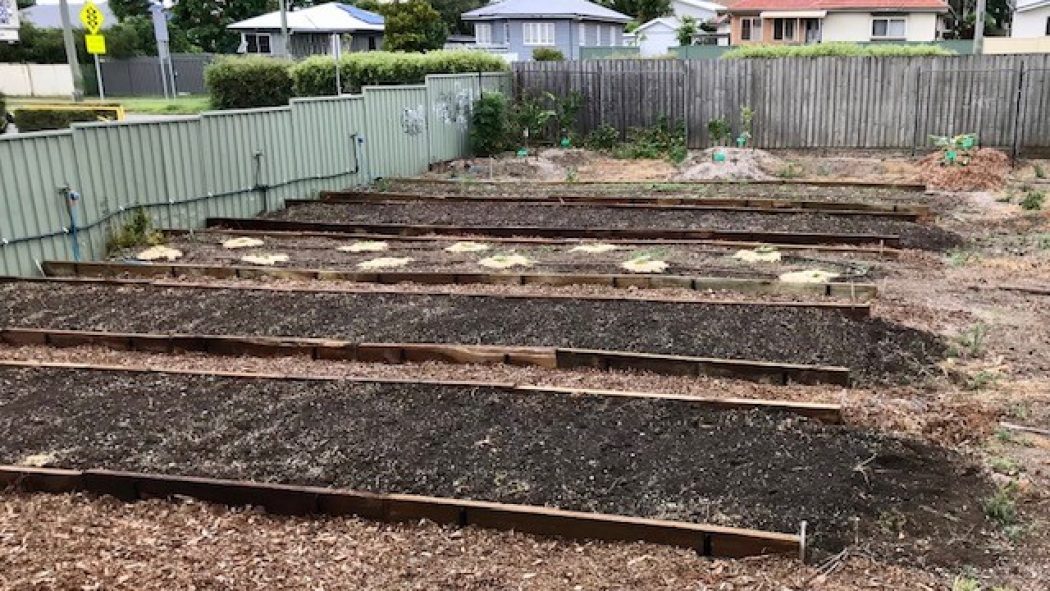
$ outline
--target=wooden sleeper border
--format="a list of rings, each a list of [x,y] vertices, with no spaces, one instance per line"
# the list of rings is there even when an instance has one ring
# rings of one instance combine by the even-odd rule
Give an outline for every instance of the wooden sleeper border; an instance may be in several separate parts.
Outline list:
[[[900,247],[900,237],[896,235],[807,233],[716,230],[712,229],[626,229],[604,228],[556,228],[537,226],[460,226],[446,225],[341,223],[253,218],[232,218],[216,217],[206,219],[206,227],[239,230],[330,232],[346,234],[376,234],[384,236],[473,235],[477,236],[516,237],[612,239],[723,240],[794,244],[877,244],[892,247]]]
[[[146,334],[8,327],[0,330],[0,342],[15,346],[46,346],[59,347],[100,346],[114,350],[165,353],[197,352],[218,355],[265,357],[300,356],[313,359],[395,364],[433,362],[457,364],[501,364],[566,370],[584,368],[603,370],[645,371],[662,375],[727,377],[781,385],[793,383],[850,385],[850,373],[847,368],[837,367],[638,353],[633,352],[569,348],[419,343],[354,343],[342,340],[282,337]],[[819,405],[818,415],[829,409]],[[832,419],[831,415],[822,415],[824,420]]]
[[[97,495],[111,495],[127,502],[181,496],[229,506],[258,506],[273,514],[297,516],[321,515],[348,516],[389,523],[416,522],[425,519],[441,525],[467,526],[581,540],[645,542],[693,549],[702,556],[734,558],[771,554],[787,554],[805,557],[805,541],[801,536],[711,525],[562,510],[540,507],[402,494],[379,494],[347,490],[105,470],[70,470],[0,465],[0,484],[34,492],[61,493],[85,492]]]
[[[555,181],[529,180],[528,184],[544,186],[591,186],[600,185],[623,186],[635,186],[641,189],[657,185],[704,186],[800,186],[823,187],[854,187],[899,189],[905,191],[926,192],[926,185],[919,183],[872,181],[847,179],[709,179],[692,181],[623,181],[619,180],[609,181],[602,180],[586,181]],[[465,185],[465,181],[424,178],[391,177],[386,180],[392,183],[446,186]],[[521,180],[483,180],[471,179],[471,183],[479,185],[500,186],[520,186]]]
[[[320,199],[289,199],[284,202],[290,207],[319,203],[374,204],[390,204],[412,202],[475,203],[501,203],[562,206],[571,207],[604,207],[616,209],[636,209],[647,210],[741,212],[775,214],[813,214],[882,217],[914,222],[931,217],[930,207],[922,205],[875,205],[866,203],[762,198],[730,199],[717,198],[602,196],[570,195],[528,196],[489,196],[447,195],[435,196],[412,193],[389,193],[362,191],[330,191],[321,193]]]
[[[549,286],[594,285],[617,288],[638,288],[651,289],[672,288],[699,291],[731,291],[749,294],[774,295],[792,294],[863,300],[877,298],[877,288],[874,284],[843,282],[813,283],[791,283],[768,279],[667,275],[499,273],[394,272],[363,272],[315,269],[163,263],[137,263],[46,261],[42,264],[45,275],[53,277],[100,277],[125,276],[162,278],[183,276],[250,279],[268,278],[277,279],[344,281],[359,283],[390,284],[412,283],[430,285],[542,285]]]

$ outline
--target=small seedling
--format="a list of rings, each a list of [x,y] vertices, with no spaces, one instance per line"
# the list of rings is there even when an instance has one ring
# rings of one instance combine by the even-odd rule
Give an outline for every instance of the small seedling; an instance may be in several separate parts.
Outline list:
[[[949,264],[953,267],[963,266],[976,260],[977,258],[976,254],[971,251],[964,249],[953,249],[948,251],[947,256]]]
[[[1043,208],[1046,198],[1046,192],[1031,190],[1026,193],[1024,198],[1021,202],[1022,209],[1029,211],[1038,211]]]
[[[972,578],[960,575],[954,581],[952,585],[952,591],[980,591],[980,586],[978,581]]]
[[[776,171],[776,177],[784,179],[792,179],[801,177],[803,173],[801,166],[795,163],[790,163]]]
[[[986,370],[981,370],[967,379],[966,386],[967,389],[973,391],[980,391],[995,383],[999,376],[994,372]]]
[[[579,179],[578,176],[578,170],[574,167],[567,168],[565,182],[570,183],[577,183]]]
[[[992,470],[995,472],[1009,476],[1014,476],[1025,470],[1022,465],[1014,459],[1002,456],[998,456],[990,460],[989,464]]]
[[[966,330],[957,337],[957,341],[967,355],[972,358],[978,358],[982,356],[984,352],[985,339],[987,336],[987,328],[984,324],[978,323]]]
[[[1018,485],[1014,482],[1010,482],[1002,486],[990,497],[985,500],[982,505],[987,518],[1004,528],[1010,526],[1017,524],[1018,516],[1016,504],[1016,499],[1018,492]]]
[[[1036,163],[1033,166],[1035,177],[1039,179],[1044,179],[1048,176],[1044,168],[1041,164]]]

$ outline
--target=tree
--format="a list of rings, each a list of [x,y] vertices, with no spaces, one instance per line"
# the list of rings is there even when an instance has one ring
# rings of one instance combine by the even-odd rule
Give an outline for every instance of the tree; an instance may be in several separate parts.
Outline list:
[[[150,0],[109,0],[108,3],[110,8],[116,17],[121,21],[133,16],[150,16]]]
[[[668,15],[672,12],[670,0],[601,0],[600,4],[629,16],[633,17],[640,23],[645,23],[656,18]]]
[[[946,38],[973,39],[976,20],[976,0],[949,0],[950,12],[946,19]],[[997,35],[1004,35],[1012,16],[1011,0],[987,0],[985,28],[986,34]]]
[[[229,24],[266,13],[273,8],[268,0],[180,0],[173,8],[173,18],[169,24],[184,31],[188,42],[206,52],[217,53],[234,53],[238,48],[240,41],[239,35],[226,29]]]
[[[464,13],[481,7],[488,3],[487,0],[430,0],[431,5],[441,16],[449,31],[456,33],[469,34],[472,30],[471,25],[465,23],[460,19],[460,15]]]
[[[391,51],[419,52],[443,48],[448,34],[448,29],[440,14],[425,0],[410,0],[406,2],[384,6],[382,12],[385,18],[384,49]]]
[[[681,23],[676,32],[678,42],[680,46],[688,46],[692,45],[695,38],[699,33],[699,29],[696,19],[691,16],[686,16],[682,18]]]

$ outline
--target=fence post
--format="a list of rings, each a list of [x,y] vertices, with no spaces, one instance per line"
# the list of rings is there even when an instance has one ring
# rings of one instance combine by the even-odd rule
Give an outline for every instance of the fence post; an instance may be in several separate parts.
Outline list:
[[[919,132],[919,128],[921,101],[922,68],[918,67],[916,72],[915,87],[915,97],[913,129],[913,143],[911,153],[912,158],[916,155],[917,151]]]
[[[1019,154],[1019,137],[1021,133],[1022,115],[1022,111],[1021,106],[1025,81],[1025,62],[1023,60],[1018,66],[1018,81],[1014,109],[1015,107],[1012,144],[1012,159],[1015,165]]]

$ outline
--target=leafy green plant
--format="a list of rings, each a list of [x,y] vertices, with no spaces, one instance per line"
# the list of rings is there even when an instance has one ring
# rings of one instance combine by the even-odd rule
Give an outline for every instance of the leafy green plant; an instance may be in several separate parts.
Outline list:
[[[750,142],[753,136],[752,134],[754,114],[753,110],[750,106],[747,105],[740,107],[741,133],[738,139],[742,140],[740,147],[743,147]]]
[[[975,579],[960,575],[954,579],[951,591],[980,591],[980,583]]]
[[[569,167],[566,172],[565,182],[570,183],[577,183],[579,179],[578,170],[574,167]]]
[[[534,138],[541,138],[544,130],[548,124],[557,114],[555,110],[551,108],[543,98],[523,98],[512,108],[512,117],[527,147]]]
[[[602,124],[588,134],[584,141],[584,145],[589,149],[600,151],[611,151],[619,144],[620,135],[617,129],[608,124]]]
[[[1021,202],[1022,209],[1029,211],[1037,211],[1043,209],[1046,199],[1046,194],[1042,191],[1031,190],[1026,192],[1024,199]]]
[[[565,96],[559,98],[550,93],[550,98],[555,112],[554,119],[559,132],[564,135],[568,134],[576,127],[579,115],[584,103],[584,99],[582,93],[575,91],[571,91]]]
[[[470,142],[473,153],[479,156],[490,156],[506,150],[509,145],[512,127],[510,123],[508,102],[501,93],[486,93],[482,98],[475,102],[472,117],[472,123],[469,133]]]
[[[975,391],[980,391],[994,384],[998,379],[998,374],[994,372],[986,370],[981,370],[968,377],[965,385],[968,390]]]
[[[1036,178],[1041,179],[1045,179],[1047,175],[1045,170],[1041,164],[1037,163],[1033,165],[1033,170]]]
[[[162,244],[164,240],[161,233],[153,229],[152,221],[143,208],[138,208],[112,233],[107,242],[107,248],[109,252],[146,245],[155,245]]]
[[[221,57],[205,69],[205,82],[210,94],[212,107],[218,109],[231,109],[280,106],[287,104],[294,94],[294,85],[288,70],[292,62],[275,58],[256,56]]]
[[[726,145],[730,140],[732,132],[729,124],[725,118],[710,119],[707,126],[710,141],[716,145]]]
[[[791,179],[803,177],[803,172],[802,168],[798,163],[790,162],[776,171],[775,176],[784,179]]]
[[[948,165],[952,165],[956,164],[964,166],[969,164],[971,154],[969,153],[977,144],[977,135],[970,133],[951,136],[941,136],[931,135],[930,139],[934,145],[942,150],[943,162]]]
[[[978,259],[977,254],[970,250],[966,249],[950,249],[947,254],[948,261],[951,266],[956,267],[963,266]]]
[[[826,43],[799,45],[770,45],[760,44],[735,47],[724,53],[721,59],[768,59],[794,57],[864,57],[869,56],[884,57],[936,56],[955,55],[953,52],[937,46],[921,44],[913,45],[885,44],[862,45],[845,42],[827,42]]]
[[[625,159],[657,159],[666,158],[676,163],[682,162],[688,155],[685,145],[685,130],[684,123],[680,122],[673,124],[666,117],[662,117],[656,126],[645,128],[632,128],[628,133],[628,141],[615,148],[613,153],[615,157]]]
[[[558,49],[547,47],[538,47],[533,52],[533,60],[539,62],[558,62],[565,61],[565,55]]]
[[[979,358],[984,354],[985,340],[987,336],[987,326],[982,323],[978,323],[963,331],[957,338],[957,343],[962,347],[964,352],[971,358]]]
[[[997,456],[990,461],[990,466],[992,470],[998,473],[1010,476],[1016,475],[1023,471],[1023,466],[1017,461],[1007,457]]]
[[[679,27],[676,31],[676,37],[680,46],[689,46],[693,44],[693,40],[699,33],[699,27],[696,19],[691,16],[684,16]]]

